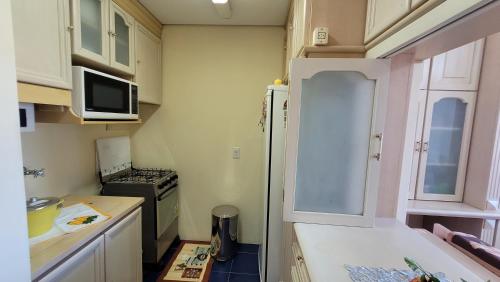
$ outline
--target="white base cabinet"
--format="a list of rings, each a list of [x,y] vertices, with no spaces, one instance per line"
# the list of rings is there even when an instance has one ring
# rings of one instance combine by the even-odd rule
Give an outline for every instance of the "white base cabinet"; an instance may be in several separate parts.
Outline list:
[[[104,234],[106,267],[106,281],[120,282],[133,281],[142,281],[142,241],[141,218],[141,210],[138,209],[121,221],[115,225]]]
[[[142,281],[142,238],[141,215],[141,208],[138,208],[87,245],[71,256],[41,279],[38,281],[47,282],[63,281],[72,282],[135,282]]]
[[[292,282],[309,282],[311,281],[301,249],[296,237],[295,231],[293,231],[293,241],[291,246],[291,250],[292,256],[290,270],[291,268],[291,276]]]
[[[65,261],[51,272],[40,280],[42,282],[50,282],[55,281],[66,282],[101,282],[105,281],[104,258],[105,258],[104,251],[104,238],[100,236],[75,254]]]

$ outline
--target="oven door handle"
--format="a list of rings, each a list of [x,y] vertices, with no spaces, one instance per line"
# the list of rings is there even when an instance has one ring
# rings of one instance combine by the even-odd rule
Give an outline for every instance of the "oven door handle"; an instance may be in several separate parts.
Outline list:
[[[177,184],[175,184],[175,185],[169,188],[169,189],[158,196],[157,201],[159,202],[166,198],[171,194],[177,189]]]

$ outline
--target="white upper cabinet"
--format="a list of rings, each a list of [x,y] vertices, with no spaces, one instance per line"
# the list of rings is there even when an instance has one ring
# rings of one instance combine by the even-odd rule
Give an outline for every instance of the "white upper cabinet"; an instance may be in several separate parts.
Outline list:
[[[136,22],[135,37],[136,72],[135,79],[136,82],[139,86],[139,101],[142,102],[154,104],[162,104],[162,76],[161,39],[154,35],[142,25]]]
[[[411,8],[413,9],[419,6],[425,2],[429,0],[411,0]]]
[[[109,12],[109,4],[108,0],[71,0],[72,12],[72,24],[73,28],[72,47],[73,54],[77,57],[91,60],[105,65],[109,64],[109,18],[108,20]]]
[[[15,45],[17,76],[19,81],[43,85],[60,88],[72,89],[70,35],[68,31],[69,25],[69,3],[64,0],[48,0],[44,1],[14,0],[12,4],[13,21]]]
[[[72,43],[72,51],[75,58],[110,67],[121,72],[133,75],[135,73],[134,26],[135,22],[134,18],[121,9],[117,4],[110,0],[71,0],[71,21],[73,29]]]
[[[106,270],[106,281],[132,281],[137,282],[142,281],[142,239],[141,216],[141,210],[140,208],[133,212],[110,229],[104,234],[105,244]]]
[[[476,92],[452,91],[429,91],[422,140],[420,162],[418,174],[416,199],[425,200],[462,201],[466,169],[475,103]]]
[[[358,226],[372,226],[377,200],[383,132],[390,66],[389,60],[351,59],[294,59],[291,64],[290,83],[291,94],[288,103],[288,121],[286,155],[284,217],[285,221]]]
[[[436,90],[454,90],[477,91],[479,82],[481,63],[482,65],[482,59],[484,40],[483,39],[470,43],[434,57],[432,63],[430,83],[429,89]]]
[[[104,240],[103,236],[100,236],[75,254],[53,270],[39,281],[43,282],[105,282],[105,272]]]
[[[397,21],[410,11],[410,0],[368,0],[367,11],[365,34],[365,42],[367,42],[374,38],[388,28]]]
[[[134,23],[135,22],[134,18],[121,9],[117,4],[112,1],[110,3],[110,63],[111,67],[118,69],[130,74],[135,74],[135,69],[134,32],[135,32]]]

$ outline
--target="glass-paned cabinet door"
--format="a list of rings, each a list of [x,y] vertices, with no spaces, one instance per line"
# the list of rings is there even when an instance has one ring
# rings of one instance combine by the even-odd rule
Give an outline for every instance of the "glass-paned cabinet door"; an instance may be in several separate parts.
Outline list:
[[[111,1],[110,12],[110,17],[111,33],[110,44],[111,66],[133,75],[135,70],[134,31],[135,31],[134,24],[134,18],[122,10],[118,5]]]
[[[390,63],[385,60],[355,59],[294,59],[291,64],[287,135],[285,179],[285,192],[284,217],[285,221],[360,226],[372,226],[377,200],[378,183],[387,94]]]
[[[109,36],[108,32],[109,28],[109,21],[108,17],[109,13],[109,0],[71,0],[71,4],[72,14],[71,19],[73,31],[72,35],[72,53],[77,57],[84,59],[89,59],[107,65],[109,64]]]
[[[417,199],[426,200],[461,201],[463,196],[464,183],[471,130],[475,96],[476,92],[454,91],[429,91],[425,122],[424,127],[422,149],[417,187]]]

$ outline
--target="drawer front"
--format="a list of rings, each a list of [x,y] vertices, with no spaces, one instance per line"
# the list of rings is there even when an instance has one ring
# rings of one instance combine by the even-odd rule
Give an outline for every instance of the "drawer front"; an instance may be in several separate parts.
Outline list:
[[[292,265],[291,268],[291,276],[292,282],[303,282],[300,279],[299,275],[298,274],[297,269],[295,265]]]

